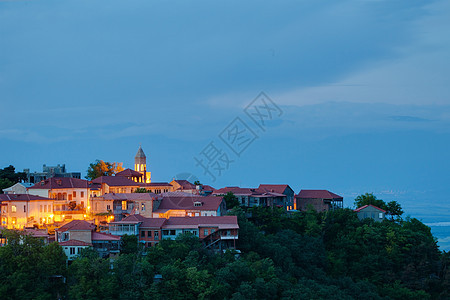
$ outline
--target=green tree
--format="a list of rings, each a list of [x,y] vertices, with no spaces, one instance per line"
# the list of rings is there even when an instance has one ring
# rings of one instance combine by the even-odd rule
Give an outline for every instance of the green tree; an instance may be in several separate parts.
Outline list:
[[[355,198],[354,204],[357,208],[366,205],[372,205],[381,208],[381,209],[386,210],[386,204],[383,200],[379,199],[372,193],[367,193],[360,195]]]
[[[387,203],[386,208],[386,213],[391,216],[392,221],[395,218],[393,217],[400,218],[402,217],[400,216],[404,213],[400,204],[396,201],[391,201]]]
[[[231,209],[235,207],[235,206],[239,206],[240,204],[237,198],[232,192],[228,192],[224,197],[224,201],[225,199],[227,209]]]
[[[115,174],[124,170],[122,166],[122,163],[117,163],[105,162],[102,160],[98,160],[98,158],[95,162],[90,164],[87,173],[86,177],[88,180],[92,180],[99,177],[104,176],[111,176]]]
[[[150,191],[145,188],[138,188],[133,192],[136,193],[149,193]]]
[[[15,184],[16,183],[26,180],[26,174],[23,172],[15,172],[15,167],[11,165],[9,165],[9,166],[2,169],[0,169],[0,194],[3,193],[3,189],[7,188]]]

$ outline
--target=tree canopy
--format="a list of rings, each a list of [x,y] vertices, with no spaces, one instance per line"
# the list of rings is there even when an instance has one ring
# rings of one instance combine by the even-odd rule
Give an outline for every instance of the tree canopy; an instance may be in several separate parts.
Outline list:
[[[3,189],[7,188],[15,184],[16,183],[26,180],[26,174],[23,172],[15,172],[15,167],[11,165],[9,165],[9,166],[2,169],[0,169],[0,193],[3,193]]]
[[[239,206],[240,204],[237,198],[232,192],[228,192],[224,197],[224,198],[226,205],[227,209],[231,209],[235,207],[235,206]]]
[[[104,176],[111,176],[115,174],[124,170],[122,166],[122,163],[110,162],[105,162],[102,160],[98,160],[98,158],[95,162],[90,164],[88,170],[87,168],[87,173],[86,177],[88,180],[92,180],[99,177]]]

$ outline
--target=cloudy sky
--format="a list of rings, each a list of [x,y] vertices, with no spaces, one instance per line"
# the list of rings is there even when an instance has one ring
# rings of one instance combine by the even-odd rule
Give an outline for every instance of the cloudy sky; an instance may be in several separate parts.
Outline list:
[[[448,212],[450,124],[450,17],[450,3],[446,1],[396,1],[370,0],[348,1],[57,1],[11,1],[0,1],[0,168],[12,164],[20,170],[24,168],[40,171],[43,164],[65,163],[69,170],[85,172],[89,163],[97,159],[122,162],[131,168],[139,143],[145,150],[154,181],[169,181],[179,173],[188,172],[196,175],[201,181],[217,187],[228,185],[254,186],[260,183],[289,183],[297,192],[302,188],[325,188],[344,195],[349,207],[355,194],[373,190],[384,198],[404,200],[411,213],[425,215],[412,201],[444,206],[443,212]],[[236,157],[220,140],[220,135],[237,116],[259,137]],[[194,160],[211,141],[229,155],[232,163],[213,181]],[[243,111],[261,92],[265,92],[282,111],[261,131]]]

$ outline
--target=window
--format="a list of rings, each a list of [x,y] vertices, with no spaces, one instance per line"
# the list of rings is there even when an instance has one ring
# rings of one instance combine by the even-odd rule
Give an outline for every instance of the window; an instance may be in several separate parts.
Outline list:
[[[24,212],[26,212],[26,205],[23,206]]]
[[[152,231],[148,231],[147,233],[147,237],[150,238],[152,237]]]
[[[122,201],[122,210],[127,210],[127,202],[126,201]]]
[[[215,232],[215,229],[211,229],[211,234]]]
[[[107,205],[107,210],[111,210],[111,206],[109,205]],[[97,207],[97,202],[96,205]]]
[[[163,235],[169,235],[169,230],[164,230],[162,231]]]
[[[70,255],[74,255],[75,253],[75,247],[70,247]]]
[[[83,248],[79,247],[77,249],[77,254],[81,254],[81,249]]]
[[[144,211],[145,211],[145,205],[143,202],[141,205],[141,210]]]
[[[76,198],[77,196],[76,195],[76,191],[73,191],[73,197]]]
[[[145,237],[145,231],[141,231],[141,237]]]
[[[383,213],[379,213],[379,218],[382,219],[383,217]]]
[[[84,201],[81,201],[81,207],[84,207]]]
[[[159,232],[158,231],[154,231],[154,240],[159,240]]]
[[[71,201],[72,199],[72,194],[69,194],[68,196],[68,200]]]
[[[83,198],[84,198],[84,191],[81,191],[80,193],[80,197]]]
[[[51,212],[52,210],[52,205],[49,205],[48,207],[48,211]]]
[[[47,205],[44,205],[44,212],[47,212]]]
[[[205,229],[204,231],[204,235],[207,236],[209,234],[208,229]]]
[[[14,205],[11,206],[11,211],[12,213],[16,212],[16,206]]]

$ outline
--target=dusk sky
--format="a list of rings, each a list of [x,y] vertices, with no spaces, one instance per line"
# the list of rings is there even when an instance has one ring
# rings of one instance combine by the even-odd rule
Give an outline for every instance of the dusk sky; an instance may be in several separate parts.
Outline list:
[[[171,181],[178,173],[194,173],[202,182],[218,188],[229,185],[256,186],[260,183],[288,183],[297,192],[302,188],[328,189],[344,196],[345,206],[352,206],[354,195],[372,191],[382,199],[401,201],[408,213],[425,221],[450,225],[449,185],[450,111],[450,1],[438,1],[216,1],[0,1],[0,168],[12,164],[19,170],[42,171],[42,164],[53,165],[65,163],[69,171],[80,171],[85,175],[88,165],[96,159],[123,162],[125,167],[131,167],[138,147],[142,144],[153,181]],[[193,160],[211,141],[234,161],[214,182]],[[258,136],[238,157],[220,140],[220,135],[237,116]],[[282,110],[262,130],[245,114],[244,109],[263,91]],[[450,244],[449,231],[439,241]]]

